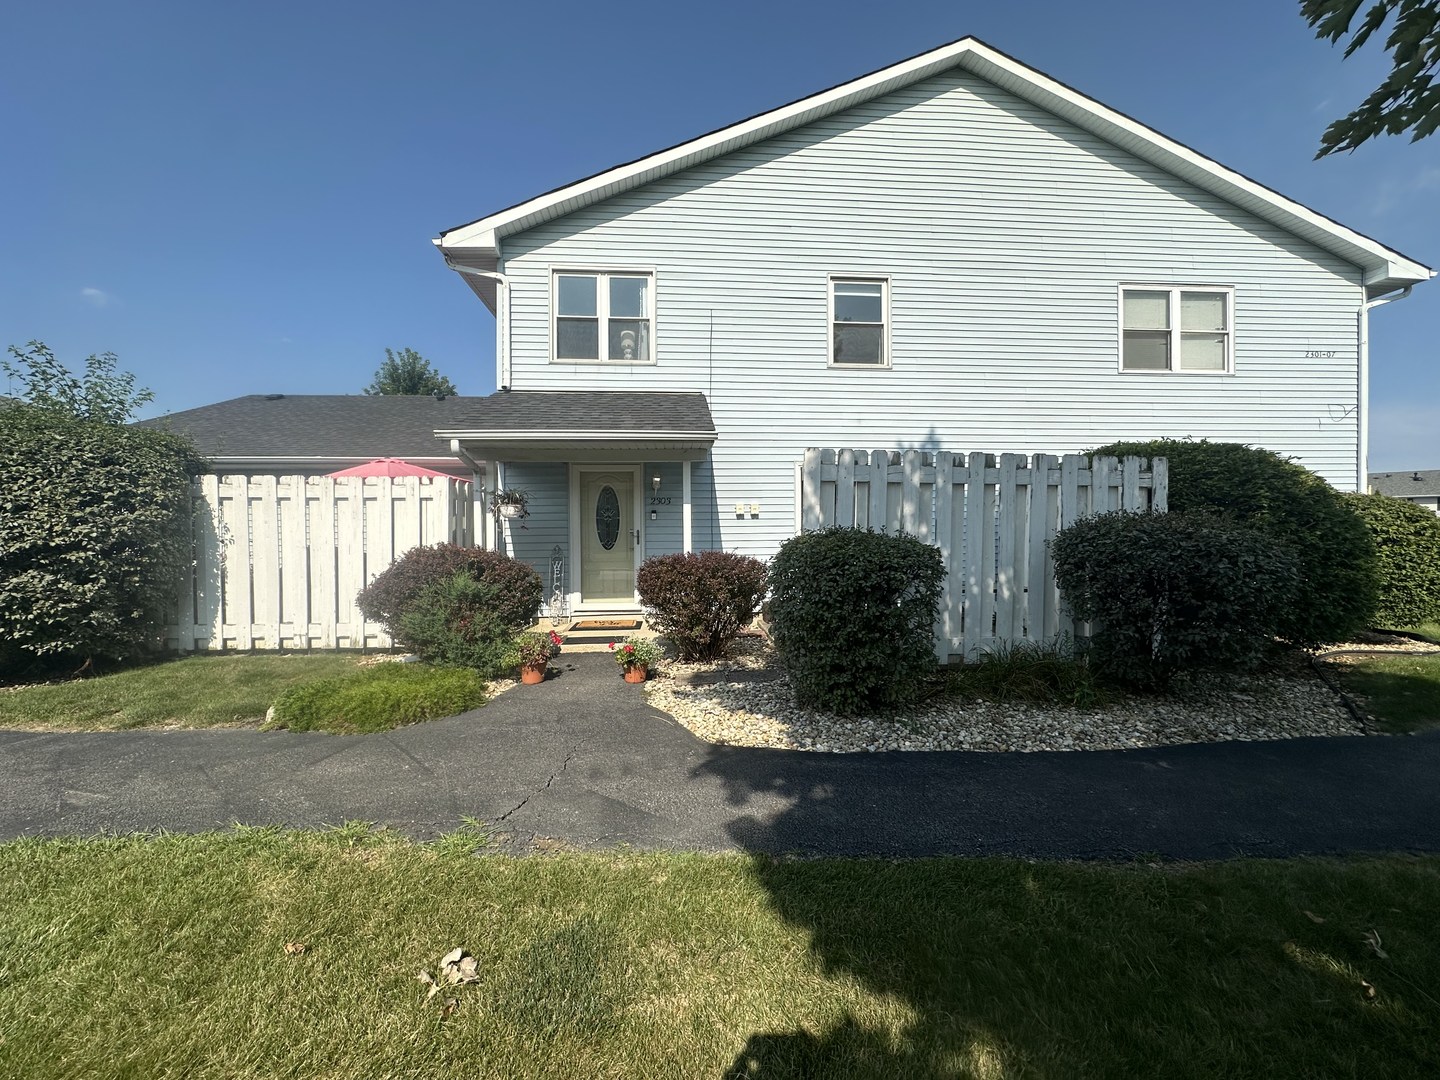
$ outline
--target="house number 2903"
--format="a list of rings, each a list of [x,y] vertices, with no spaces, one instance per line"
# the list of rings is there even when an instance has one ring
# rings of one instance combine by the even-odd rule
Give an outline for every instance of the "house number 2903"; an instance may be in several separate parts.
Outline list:
[[[650,497],[649,501],[649,505],[653,506],[670,505],[672,501],[672,497]]]

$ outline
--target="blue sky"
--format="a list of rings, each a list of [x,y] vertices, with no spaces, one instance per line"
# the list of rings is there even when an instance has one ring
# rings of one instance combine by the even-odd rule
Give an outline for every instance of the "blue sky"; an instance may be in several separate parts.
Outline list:
[[[1293,2],[1217,0],[1203,6],[1126,2],[769,2],[584,4],[376,3],[76,3],[12,5],[4,17],[7,57],[0,69],[0,143],[8,151],[0,179],[0,346],[41,338],[72,363],[108,349],[158,395],[149,415],[257,392],[359,393],[389,348],[415,347],[469,394],[494,389],[493,320],[428,243],[437,232],[553,187],[970,34],[1278,190],[1429,265],[1440,265],[1440,140],[1383,139],[1342,158],[1311,160],[1324,125],[1360,100],[1389,66],[1375,46],[1342,63],[1340,50],[1314,40]],[[1440,468],[1440,279],[1373,316],[1372,469]]]

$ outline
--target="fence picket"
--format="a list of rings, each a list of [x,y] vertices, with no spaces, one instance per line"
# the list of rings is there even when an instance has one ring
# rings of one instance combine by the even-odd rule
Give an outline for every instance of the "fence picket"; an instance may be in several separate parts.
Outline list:
[[[1098,457],[1091,461],[1080,455],[958,454],[937,451],[931,463],[921,451],[907,450],[892,457],[891,451],[808,450],[803,475],[802,506],[815,511],[801,516],[806,530],[856,522],[887,531],[902,529],[938,546],[947,572],[934,629],[936,657],[943,661],[955,655],[973,659],[979,652],[1023,640],[1055,643],[1063,633],[1084,636],[1091,628],[1068,618],[1056,586],[1049,540],[1062,529],[1091,514],[1119,508],[1163,512],[1167,507],[1168,469],[1164,459]]]
[[[170,646],[181,651],[297,647],[357,647],[389,644],[378,626],[365,626],[353,606],[353,597],[368,580],[417,543],[445,539],[470,544],[471,483],[460,480],[383,479],[206,475],[191,486],[193,566],[185,568],[176,582],[179,604],[165,635]]]

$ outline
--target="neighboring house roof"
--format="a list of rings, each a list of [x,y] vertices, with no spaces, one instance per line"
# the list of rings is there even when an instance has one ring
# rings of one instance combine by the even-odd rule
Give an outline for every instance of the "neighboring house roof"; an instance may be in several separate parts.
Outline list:
[[[669,449],[677,452],[700,451],[712,445],[718,436],[705,394],[696,392],[570,391],[547,392],[501,391],[484,398],[470,399],[471,404],[436,434],[463,442],[469,455],[484,456],[519,447],[546,448],[563,454],[581,448]]]
[[[353,459],[363,461],[385,456],[430,461],[454,461],[449,445],[435,438],[435,429],[448,426],[484,397],[453,396],[439,400],[429,396],[306,395],[250,395],[142,421],[136,426],[168,428],[190,435],[203,455],[222,463],[229,460],[338,461]]]
[[[1368,474],[1370,491],[1393,496],[1406,497],[1421,497],[1440,496],[1440,470],[1407,471]]]
[[[445,231],[434,242],[450,264],[495,271],[500,239],[634,188],[882,96],[958,66],[1175,175],[1362,268],[1372,296],[1430,278],[1435,272],[1401,253],[1295,202],[969,36],[832,88],[545,193],[475,221]],[[492,311],[495,307],[495,281],[470,275],[462,275]]]

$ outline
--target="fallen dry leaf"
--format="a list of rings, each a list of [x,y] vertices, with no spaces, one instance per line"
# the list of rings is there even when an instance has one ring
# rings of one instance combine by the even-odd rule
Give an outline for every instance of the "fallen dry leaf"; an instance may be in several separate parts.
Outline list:
[[[306,943],[294,941],[285,942],[283,947],[286,954],[292,956],[297,956],[302,955],[307,951],[308,947]]]
[[[1304,915],[1317,924],[1322,924],[1326,922],[1326,919],[1308,910],[1302,909]]]
[[[1382,947],[1380,936],[1376,930],[1370,929],[1364,936],[1364,941],[1374,952],[1379,958],[1388,959],[1388,955]]]
[[[1367,1000],[1374,1000],[1377,996],[1377,992],[1375,987],[1367,981],[1361,979],[1361,985],[1364,995]]]
[[[462,948],[456,948],[441,958],[441,971],[447,983],[451,985],[462,985],[477,982],[479,978],[477,960]]]
[[[446,1000],[441,1010],[441,1018],[444,1019],[452,1015],[458,1010],[460,1003],[458,999],[451,998]]]

